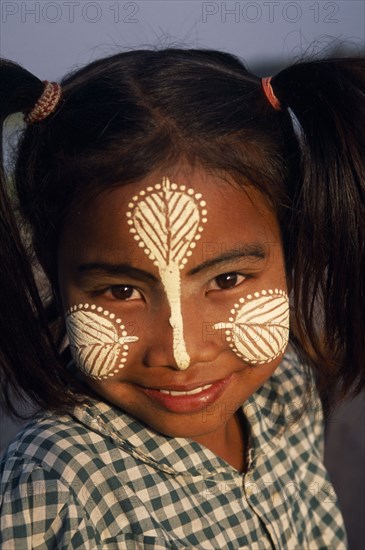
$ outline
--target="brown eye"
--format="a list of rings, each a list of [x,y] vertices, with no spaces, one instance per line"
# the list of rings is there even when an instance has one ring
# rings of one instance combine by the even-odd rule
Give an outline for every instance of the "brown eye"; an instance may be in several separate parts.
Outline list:
[[[117,285],[110,287],[110,291],[113,297],[114,298],[118,300],[133,300],[140,299],[141,297],[140,293],[133,286],[125,285]]]
[[[240,273],[231,272],[233,273],[226,273],[218,276],[214,278],[215,279],[211,282],[215,285],[214,286],[219,288],[220,289],[224,290],[233,288],[242,282],[245,278],[244,276],[239,274]]]
[[[235,273],[226,273],[228,274],[223,274],[216,277],[215,281],[218,287],[222,289],[226,289],[234,287],[237,283],[237,274]]]

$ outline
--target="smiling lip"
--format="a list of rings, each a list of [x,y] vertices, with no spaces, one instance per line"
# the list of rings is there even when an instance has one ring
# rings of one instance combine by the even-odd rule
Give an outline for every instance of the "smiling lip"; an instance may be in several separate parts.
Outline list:
[[[156,389],[152,388],[148,388],[140,386],[139,389],[157,404],[164,408],[173,412],[192,412],[200,410],[205,407],[214,403],[220,396],[232,378],[232,374],[228,377],[209,384],[205,384],[188,389],[183,387],[173,387]]]

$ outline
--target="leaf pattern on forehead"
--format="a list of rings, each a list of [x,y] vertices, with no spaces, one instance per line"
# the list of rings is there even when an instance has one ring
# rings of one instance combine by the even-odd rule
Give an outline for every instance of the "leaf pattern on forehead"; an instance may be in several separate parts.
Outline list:
[[[130,210],[127,214],[129,224],[136,240],[141,242],[145,252],[154,263],[160,267],[176,263],[181,270],[187,261],[186,256],[191,255],[190,248],[194,248],[196,239],[198,240],[203,229],[200,224],[206,222],[205,202],[200,200],[202,196],[191,189],[171,183],[168,178],[164,178],[161,184],[148,188],[137,195],[129,205]]]
[[[171,201],[169,197],[169,191],[162,194],[156,194],[146,198],[146,200],[141,202],[136,209],[134,216],[134,222],[140,236],[150,252],[150,258],[159,262],[167,264],[172,261],[179,262],[183,259],[195,235],[199,222],[199,214],[197,206],[190,198],[180,193],[175,193]],[[158,233],[153,230],[157,226],[160,228]]]
[[[276,289],[267,291],[256,292],[253,298],[251,294],[245,298],[241,298],[231,311],[234,316],[230,317],[228,322],[215,324],[214,329],[226,329],[226,338],[235,353],[251,364],[262,364],[273,360],[283,352],[288,342],[289,336],[289,308],[288,297],[285,292]]]
[[[170,324],[173,329],[173,349],[176,362],[179,368],[184,371],[189,365],[190,359],[186,349],[183,333],[183,322],[181,310],[181,283],[180,272],[186,264],[203,230],[203,224],[207,222],[206,202],[202,200],[201,194],[186,186],[173,183],[167,178],[163,178],[162,183],[148,187],[134,196],[128,206],[129,210],[126,214],[130,231],[139,245],[158,268],[159,272],[171,310]]]
[[[83,304],[78,306],[74,306],[66,313],[66,327],[72,355],[78,367],[89,376],[96,379],[109,378],[125,366],[129,348],[128,343],[138,341],[138,336],[128,336],[124,326],[119,319],[114,320],[115,315],[101,308],[99,313],[95,311],[96,307]]]

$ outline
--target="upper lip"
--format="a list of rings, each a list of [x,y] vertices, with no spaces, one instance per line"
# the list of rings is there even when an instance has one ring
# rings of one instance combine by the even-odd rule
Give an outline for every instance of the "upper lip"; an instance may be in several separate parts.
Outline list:
[[[231,375],[215,380],[209,381],[195,382],[190,384],[180,385],[173,384],[165,385],[159,385],[158,387],[152,386],[147,386],[138,384],[145,389],[159,390],[174,391],[190,391],[197,388],[212,384],[212,385],[216,383],[221,382],[233,376]]]

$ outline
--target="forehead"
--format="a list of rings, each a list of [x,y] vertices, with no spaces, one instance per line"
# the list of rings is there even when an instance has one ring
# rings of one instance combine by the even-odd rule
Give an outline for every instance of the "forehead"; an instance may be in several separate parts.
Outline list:
[[[206,219],[200,240],[196,247],[195,256],[202,257],[252,243],[258,243],[269,246],[280,241],[279,230],[275,216],[262,194],[250,185],[240,186],[227,178],[197,170],[191,171],[182,170],[168,176],[171,183],[175,183],[179,189],[193,189],[195,194],[199,194],[205,203]],[[156,185],[160,185],[167,174],[161,172],[152,175],[139,182],[113,188],[87,201],[70,215],[65,227],[61,241],[70,253],[73,249],[78,256],[81,248],[82,255],[90,261],[104,257],[109,260],[112,254],[114,262],[120,259],[131,261],[137,257],[143,261],[147,259],[141,250],[138,254],[138,244],[131,233],[127,215],[131,201],[136,199],[144,191],[143,197],[151,195]]]

